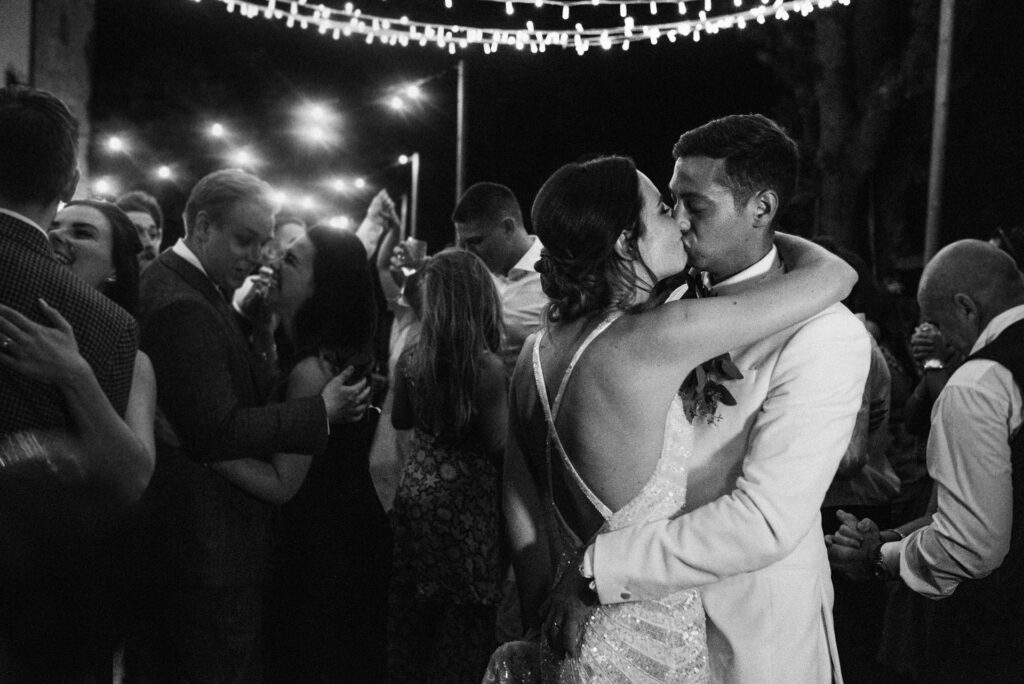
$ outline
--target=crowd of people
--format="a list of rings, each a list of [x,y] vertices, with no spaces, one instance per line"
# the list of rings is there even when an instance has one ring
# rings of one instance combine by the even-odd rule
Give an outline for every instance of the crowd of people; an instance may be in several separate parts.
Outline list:
[[[78,123],[59,99],[29,87],[0,90],[0,682],[842,682],[1014,682],[1024,670],[1024,488],[1023,439],[1024,228],[998,228],[990,239],[950,243],[924,266],[915,307],[878,285],[870,268],[842,244],[778,233],[777,218],[796,189],[798,147],[776,123],[760,115],[730,115],[684,133],[674,147],[668,197],[626,156],[604,156],[564,165],[538,191],[528,225],[512,189],[489,181],[470,186],[453,209],[454,244],[430,256],[402,233],[394,205],[382,190],[356,231],[314,224],[280,212],[268,183],[237,168],[214,171],[193,186],[184,210],[184,237],[166,246],[160,203],[139,190],[109,202],[76,198]]]

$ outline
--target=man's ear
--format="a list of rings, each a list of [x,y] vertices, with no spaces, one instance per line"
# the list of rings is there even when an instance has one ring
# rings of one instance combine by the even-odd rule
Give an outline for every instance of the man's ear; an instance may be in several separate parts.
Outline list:
[[[978,321],[980,312],[977,304],[967,293],[955,293],[953,296],[954,305],[957,313],[966,320],[974,322]]]
[[[768,189],[757,193],[751,200],[753,203],[753,224],[755,228],[762,229],[768,229],[772,224],[779,208],[780,203],[777,193],[773,190]]]
[[[506,235],[510,235],[514,233],[516,226],[515,221],[510,217],[506,217],[501,220],[501,226]]]
[[[195,219],[189,233],[189,237],[192,237],[200,243],[205,243],[209,238],[210,231],[214,229],[209,217],[205,211],[199,211],[196,215]]]

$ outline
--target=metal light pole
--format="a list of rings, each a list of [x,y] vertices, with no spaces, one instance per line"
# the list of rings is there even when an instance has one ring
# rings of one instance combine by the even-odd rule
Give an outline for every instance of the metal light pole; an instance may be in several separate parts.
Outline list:
[[[418,152],[414,152],[408,155],[404,154],[399,157],[399,163],[403,165],[407,164],[411,164],[411,195],[409,216],[410,216],[408,237],[417,237],[417,225],[419,182],[420,160],[420,156]],[[403,214],[405,204],[403,200]]]
[[[938,247],[944,176],[945,146],[948,112],[949,84],[952,58],[954,15],[955,0],[942,0],[940,14],[932,136],[924,252],[924,263],[928,262],[935,254]]]
[[[457,66],[457,120],[456,143],[456,169],[455,198],[456,204],[461,197],[465,186],[465,144],[466,140],[465,121],[465,89],[466,67],[464,59],[459,59]]]
[[[411,206],[410,237],[418,237],[418,225],[417,221],[418,211],[420,156],[418,152],[415,152],[410,155],[411,167]]]

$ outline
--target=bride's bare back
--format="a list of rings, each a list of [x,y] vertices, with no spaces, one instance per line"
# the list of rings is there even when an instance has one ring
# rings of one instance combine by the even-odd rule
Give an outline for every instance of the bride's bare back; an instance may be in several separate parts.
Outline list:
[[[665,419],[675,393],[688,371],[652,369],[636,348],[644,344],[644,327],[628,313],[615,321],[589,345],[577,362],[565,389],[555,423],[564,448],[579,474],[600,500],[614,512],[634,498],[652,475],[662,451]],[[551,326],[541,342],[541,361],[551,402],[578,345],[602,318]]]

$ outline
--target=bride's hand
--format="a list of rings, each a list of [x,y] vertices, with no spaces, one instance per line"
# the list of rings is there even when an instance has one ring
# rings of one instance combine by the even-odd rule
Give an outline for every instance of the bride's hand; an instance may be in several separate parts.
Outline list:
[[[550,593],[548,601],[548,609],[544,624],[544,634],[552,651],[559,657],[567,655],[579,657],[584,625],[598,603],[596,594],[589,588],[589,581],[573,569],[566,571]]]
[[[91,371],[86,361],[80,354],[72,327],[62,315],[40,298],[38,304],[49,326],[36,323],[10,307],[0,304],[0,363],[35,380],[53,384],[71,383],[78,374]]]
[[[775,241],[782,260],[790,269],[797,268],[814,269],[816,277],[815,282],[839,294],[840,300],[848,296],[858,278],[856,269],[839,256],[812,241],[794,235],[776,232]]]

